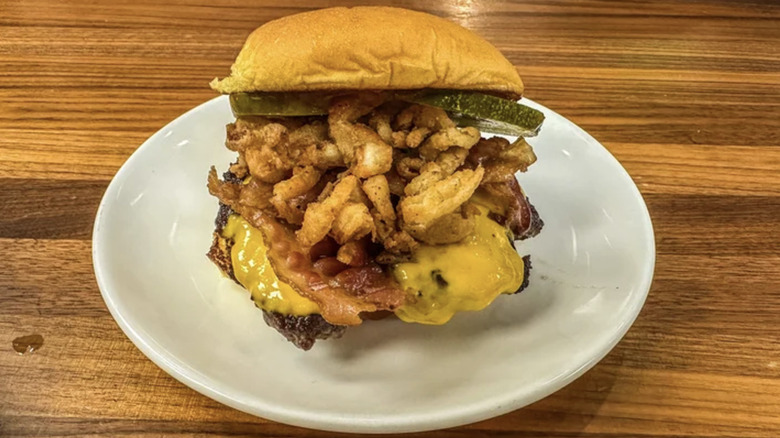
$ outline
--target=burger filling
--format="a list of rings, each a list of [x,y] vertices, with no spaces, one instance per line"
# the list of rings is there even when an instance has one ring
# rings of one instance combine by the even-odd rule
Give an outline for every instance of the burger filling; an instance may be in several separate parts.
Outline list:
[[[289,315],[302,316],[319,313],[319,308],[316,303],[302,296],[286,283],[280,280],[274,271],[267,257],[268,249],[260,232],[239,215],[230,215],[221,235],[233,242],[230,255],[234,274],[236,281],[249,291],[255,304],[264,310]]]
[[[309,318],[304,326],[328,327],[356,325],[373,314],[390,311],[406,322],[443,324],[457,311],[483,309],[501,293],[514,293],[525,283],[528,266],[513,248],[513,241],[537,234],[542,224],[513,175],[536,161],[532,150],[522,137],[512,143],[501,137],[482,138],[479,126],[520,124],[525,133],[542,121],[518,115],[508,101],[496,110],[502,114],[498,121],[476,118],[487,114],[478,102],[495,102],[496,97],[448,98],[416,94],[414,98],[387,93],[363,92],[339,95],[296,95],[287,100],[277,95],[276,107],[231,99],[238,120],[228,126],[226,147],[239,155],[221,180],[213,167],[208,177],[208,188],[230,213],[218,229],[214,244],[230,254],[229,273],[250,292],[256,304],[266,311],[267,321],[277,328],[297,325],[295,317]]]

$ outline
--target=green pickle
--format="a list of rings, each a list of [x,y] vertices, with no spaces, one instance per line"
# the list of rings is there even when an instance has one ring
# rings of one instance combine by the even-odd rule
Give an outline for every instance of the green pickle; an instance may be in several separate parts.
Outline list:
[[[275,116],[308,116],[327,115],[331,96],[319,94],[295,93],[235,93],[230,95],[230,104],[235,117],[256,115]]]
[[[487,132],[520,136],[533,136],[537,134],[544,119],[543,113],[537,110],[518,103],[514,101],[476,92],[443,90],[439,91],[428,91],[401,97],[402,99],[411,102],[438,107],[454,115],[454,121],[463,126],[473,126]]]
[[[461,115],[451,115],[452,120],[460,127],[474,127],[480,130],[481,132],[507,135],[511,136],[526,137],[534,136],[538,133],[538,129],[530,131],[512,124],[501,122],[496,120],[478,119]]]
[[[476,92],[448,90],[426,90],[418,92],[399,92],[394,96],[399,100],[442,108],[450,114],[459,126],[473,126],[485,132],[518,136],[533,136],[537,134],[544,119],[543,113],[514,101]],[[271,116],[312,116],[327,115],[330,102],[335,95],[319,93],[235,93],[230,95],[230,105],[236,117],[256,115]]]

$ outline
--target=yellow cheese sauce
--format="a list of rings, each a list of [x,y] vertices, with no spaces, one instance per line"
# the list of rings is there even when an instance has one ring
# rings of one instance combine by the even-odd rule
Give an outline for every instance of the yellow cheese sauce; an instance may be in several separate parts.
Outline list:
[[[484,309],[501,293],[513,293],[522,285],[524,273],[524,262],[510,244],[504,227],[489,219],[483,210],[481,215],[475,217],[475,231],[459,243],[433,246],[422,246],[415,252],[413,261],[397,264],[394,269],[394,276],[407,293],[406,303],[394,312],[402,321],[439,325],[448,322],[457,311],[476,311]]]
[[[406,303],[394,312],[403,321],[437,325],[446,323],[458,311],[476,311],[484,309],[501,293],[511,293],[517,290],[523,282],[524,262],[510,244],[504,227],[486,217],[484,210],[475,219],[475,231],[459,243],[433,246],[422,246],[415,252],[413,261],[397,264],[391,272],[407,294]],[[261,232],[236,214],[230,216],[222,232],[223,237],[234,240],[231,257],[235,278],[250,292],[255,303],[264,310],[290,315],[303,316],[321,312],[317,304],[299,294],[289,285],[279,280],[266,256],[267,249]]]
[[[263,239],[262,233],[251,225],[239,215],[234,214],[229,217],[227,223],[222,232],[223,237],[233,239],[234,243],[231,251],[231,258],[235,276],[239,283],[245,287],[251,294],[253,300],[262,309],[287,315],[304,316],[320,312],[318,305],[312,301],[302,296],[287,284],[279,280],[266,256],[267,248]]]

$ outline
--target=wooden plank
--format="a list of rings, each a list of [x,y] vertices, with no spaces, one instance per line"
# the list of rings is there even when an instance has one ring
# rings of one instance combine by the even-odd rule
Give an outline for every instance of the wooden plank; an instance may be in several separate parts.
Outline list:
[[[91,230],[99,202],[108,184],[104,181],[68,181],[0,179],[0,203],[3,213],[0,217],[0,237],[35,238],[73,238],[90,239]]]
[[[480,33],[502,50],[523,76],[527,96],[571,119],[604,144],[627,169],[645,197],[654,223],[658,250],[655,277],[646,305],[624,339],[600,364],[566,388],[520,411],[468,426],[406,437],[699,437],[780,437],[780,178],[780,7],[773,2],[704,0],[695,2],[525,1],[509,2],[408,0],[399,5],[443,15]],[[327,0],[268,2],[180,0],[142,0],[138,2],[23,0],[2,3],[0,18],[0,343],[0,423],[0,436],[258,436],[317,437],[344,436],[286,426],[244,414],[204,397],[175,381],[142,355],[115,325],[99,294],[92,269],[90,236],[96,208],[110,179],[133,151],[152,134],[185,111],[215,96],[206,84],[215,76],[225,76],[246,35],[261,23],[288,14],[335,4]],[[42,334],[45,344],[35,354],[17,355],[9,345],[16,336]]]

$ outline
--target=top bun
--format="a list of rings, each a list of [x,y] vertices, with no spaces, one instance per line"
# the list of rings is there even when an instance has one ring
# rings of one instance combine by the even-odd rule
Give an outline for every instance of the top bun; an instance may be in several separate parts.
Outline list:
[[[428,14],[400,8],[382,7],[341,7],[317,10],[289,16],[268,22],[255,30],[248,38],[231,69],[231,75],[221,80],[215,78],[209,85],[219,93],[348,90],[419,89],[426,88],[471,90],[488,92],[510,98],[519,98],[523,90],[523,84],[514,66],[492,45],[474,33],[450,21]]]

